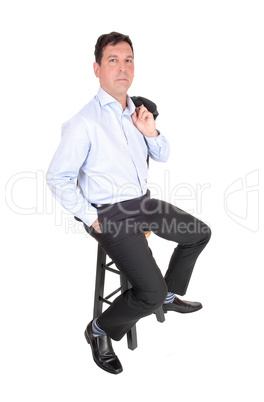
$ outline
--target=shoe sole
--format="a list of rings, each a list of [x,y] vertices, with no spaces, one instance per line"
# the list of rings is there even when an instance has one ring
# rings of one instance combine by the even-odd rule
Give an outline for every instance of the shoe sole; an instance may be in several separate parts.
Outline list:
[[[165,314],[169,311],[171,311],[183,314],[192,313],[193,313],[200,310],[200,308],[201,310],[203,306],[199,307],[194,310],[192,310],[190,311],[185,309],[181,310],[169,309],[165,309],[163,306],[163,311]]]

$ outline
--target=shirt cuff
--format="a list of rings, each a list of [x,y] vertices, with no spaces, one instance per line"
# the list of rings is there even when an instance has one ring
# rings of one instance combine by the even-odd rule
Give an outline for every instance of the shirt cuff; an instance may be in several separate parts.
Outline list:
[[[158,135],[159,136],[153,137],[146,137],[145,135],[146,142],[147,140],[148,145],[153,146],[159,146],[160,148],[161,144],[161,140],[162,136],[158,130],[157,129]]]
[[[78,213],[75,213],[75,217],[76,216],[85,224],[89,227],[93,224],[98,217],[97,209],[90,205],[88,211],[89,212],[82,211],[78,211]]]

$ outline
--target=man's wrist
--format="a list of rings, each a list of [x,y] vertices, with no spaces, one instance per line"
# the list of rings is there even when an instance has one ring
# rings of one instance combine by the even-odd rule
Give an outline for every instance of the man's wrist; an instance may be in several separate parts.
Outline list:
[[[151,133],[145,134],[144,135],[149,138],[154,138],[158,136],[159,134],[159,132],[155,129],[156,130]]]

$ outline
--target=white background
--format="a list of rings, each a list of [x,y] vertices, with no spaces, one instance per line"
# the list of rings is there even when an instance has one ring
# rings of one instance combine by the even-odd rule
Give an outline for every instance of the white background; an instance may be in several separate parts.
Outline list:
[[[263,148],[260,143],[263,132],[264,59],[263,54],[263,1],[246,1],[111,1],[6,1],[0,10],[1,58],[1,163],[2,183],[6,190],[6,201],[2,197],[1,310],[1,400],[5,402],[16,401],[89,401],[96,390],[96,397],[106,401],[155,399],[187,402],[200,401],[209,402],[247,400],[263,402],[263,259],[263,223],[261,219],[261,182],[263,175]],[[129,34],[134,44],[136,69],[134,82],[129,94],[148,97],[157,103],[159,112],[157,126],[170,141],[172,150],[169,162],[165,164],[150,163],[150,186],[154,194],[191,212],[211,226],[213,237],[198,261],[185,299],[202,301],[204,309],[192,315],[167,314],[165,324],[157,323],[153,315],[137,324],[139,347],[133,352],[127,349],[125,338],[113,346],[125,369],[121,375],[114,376],[100,370],[94,363],[83,333],[92,313],[96,252],[96,243],[54,202],[45,182],[45,173],[60,139],[60,126],[96,94],[99,85],[92,71],[94,45],[99,35],[113,31]],[[149,243],[161,268],[164,273],[174,245],[152,236]]]

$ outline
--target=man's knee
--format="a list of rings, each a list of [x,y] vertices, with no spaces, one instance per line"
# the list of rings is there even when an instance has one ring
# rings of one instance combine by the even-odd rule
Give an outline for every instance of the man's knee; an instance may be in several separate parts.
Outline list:
[[[167,296],[168,291],[167,286],[164,280],[159,283],[159,284],[155,289],[146,291],[143,293],[137,295],[137,297],[140,301],[140,302],[144,304],[144,309],[150,312],[150,313],[156,311],[164,302]]]
[[[188,228],[188,232],[190,235],[189,243],[192,245],[201,245],[207,246],[205,245],[209,242],[211,235],[211,230],[208,225],[201,221],[197,220],[193,225]]]
[[[212,232],[211,231],[210,227],[204,223],[202,221],[201,230],[202,241],[206,244],[208,243],[211,237]]]
[[[166,298],[168,293],[168,289],[166,284],[165,281],[164,282],[160,288],[154,293],[153,293],[151,298],[150,299],[149,303],[153,306],[154,310],[154,311],[160,307],[164,302]]]

